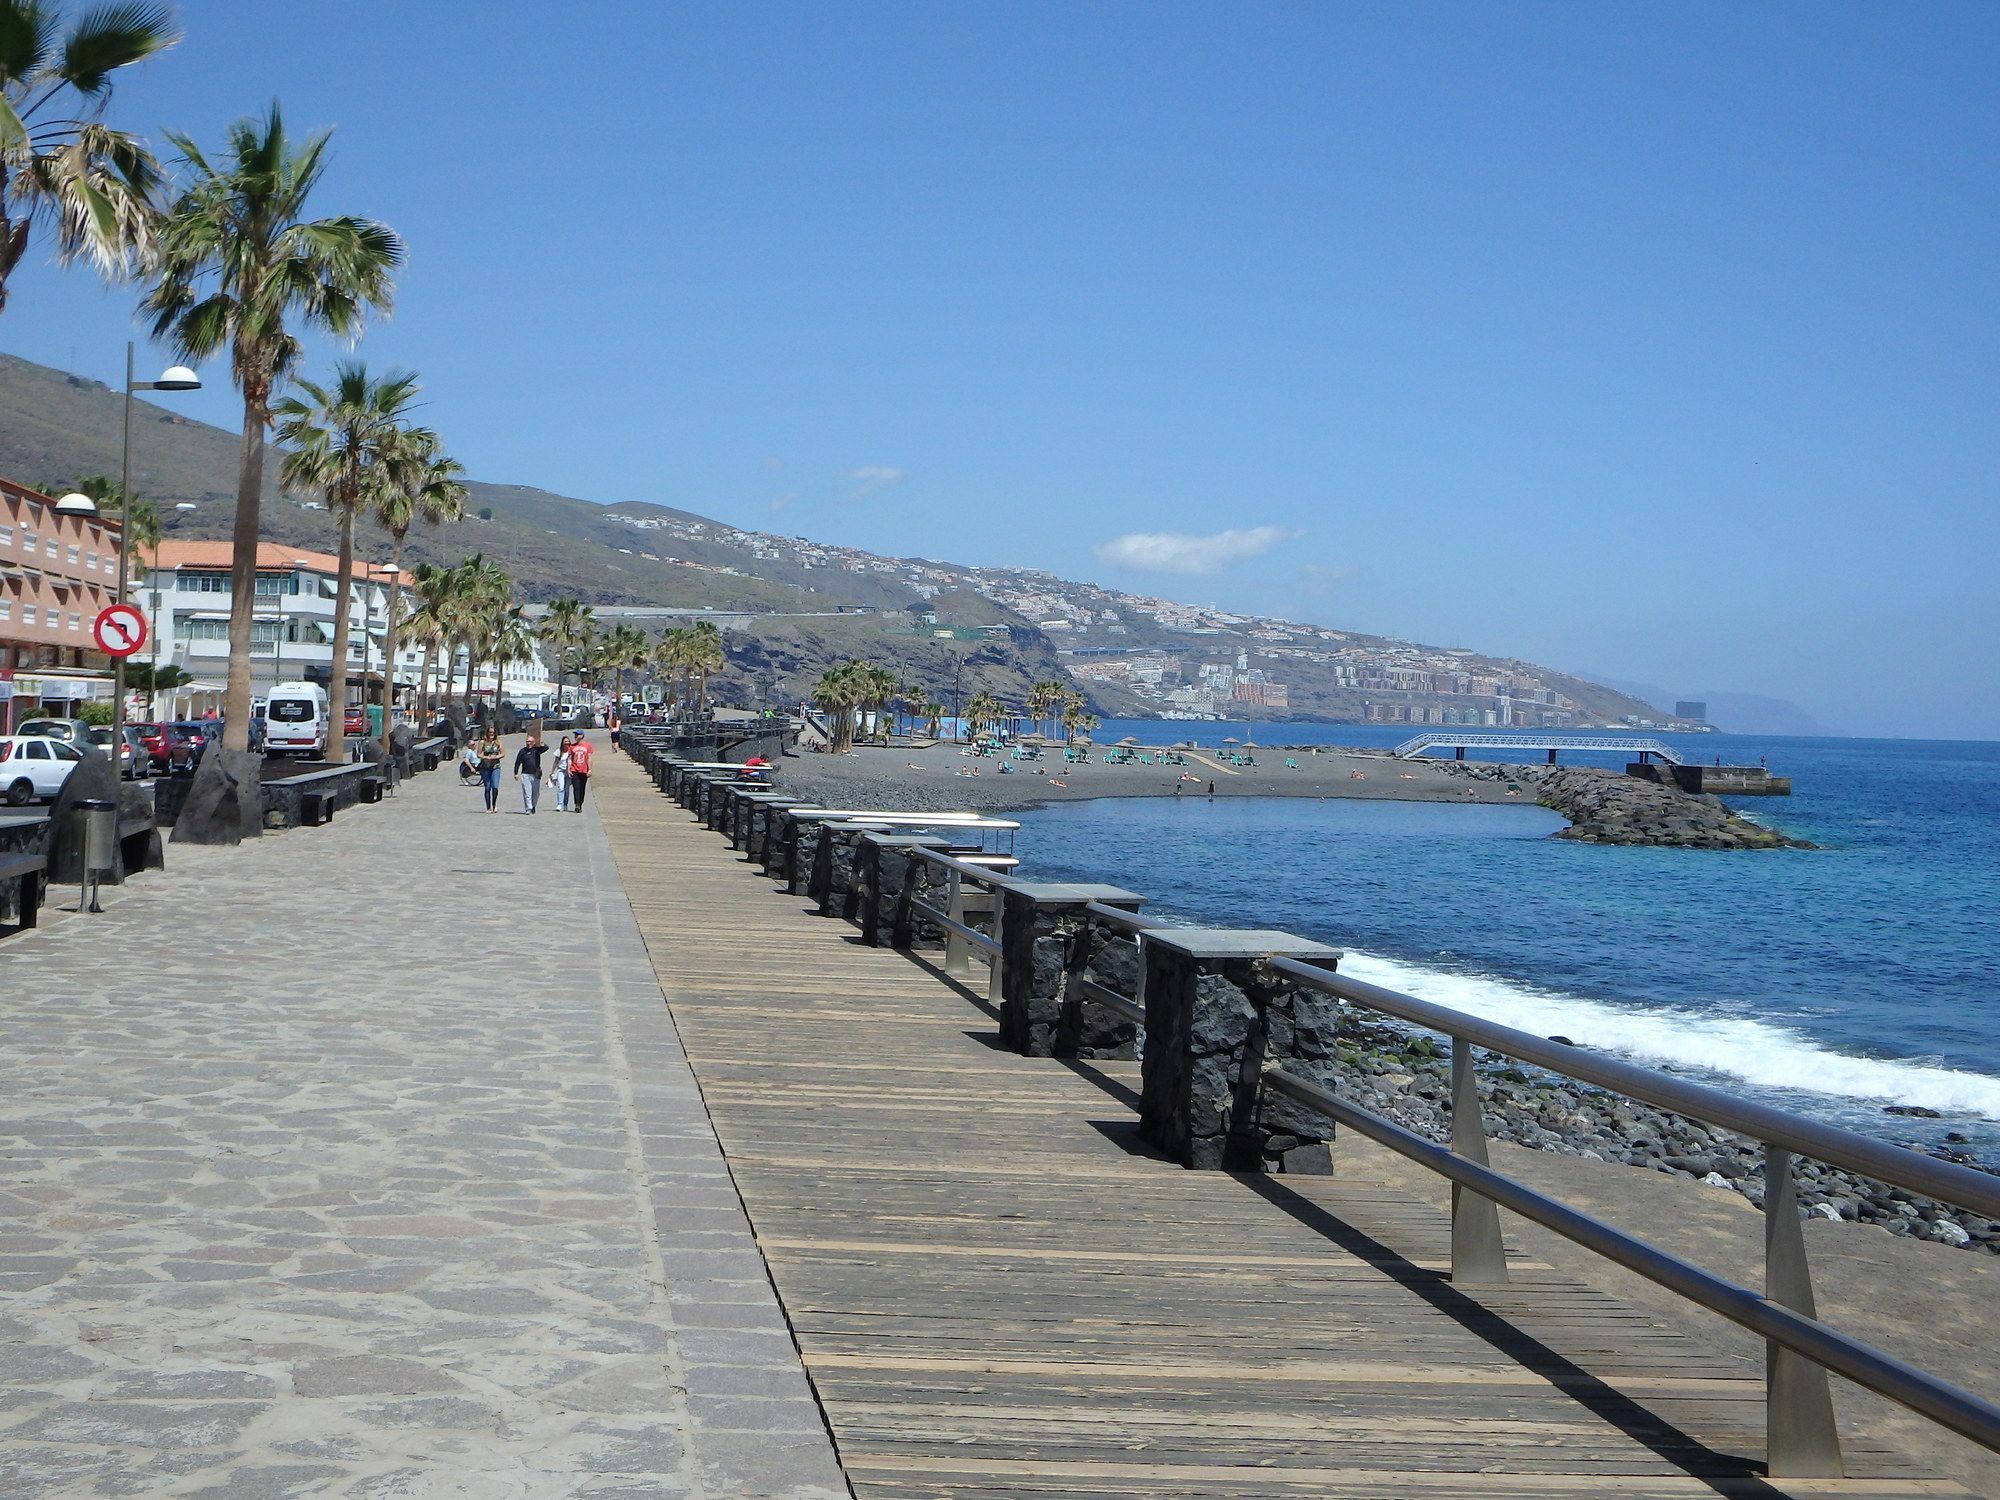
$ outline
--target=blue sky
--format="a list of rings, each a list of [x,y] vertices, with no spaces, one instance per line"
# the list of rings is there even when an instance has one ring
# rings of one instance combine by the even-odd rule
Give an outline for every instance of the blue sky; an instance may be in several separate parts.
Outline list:
[[[1143,590],[1522,656],[1667,687],[1772,693],[1848,731],[2000,737],[1990,646],[2000,632],[1995,491],[2000,10],[1988,5],[746,5],[528,4],[350,0],[313,23],[258,0],[193,0],[185,42],[121,91],[118,120],[215,139],[225,122],[278,96],[296,126],[338,126],[323,206],[381,216],[411,243],[396,315],[366,338],[369,361],[419,369],[437,422],[473,474],[604,500],[659,500],[734,522],[893,552],[1035,566]],[[0,348],[114,380],[132,294],[35,264],[17,281]],[[229,392],[211,390],[192,409],[233,427]]]

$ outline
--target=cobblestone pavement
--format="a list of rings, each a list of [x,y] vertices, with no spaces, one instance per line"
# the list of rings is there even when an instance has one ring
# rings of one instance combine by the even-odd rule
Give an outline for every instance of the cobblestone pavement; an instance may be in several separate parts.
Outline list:
[[[48,927],[0,942],[0,1495],[266,1497],[843,1496],[848,1493],[607,852],[596,815],[524,814],[482,815],[477,794],[443,770],[414,779],[394,801],[226,851],[169,847],[170,870],[105,893],[105,916],[50,915]]]

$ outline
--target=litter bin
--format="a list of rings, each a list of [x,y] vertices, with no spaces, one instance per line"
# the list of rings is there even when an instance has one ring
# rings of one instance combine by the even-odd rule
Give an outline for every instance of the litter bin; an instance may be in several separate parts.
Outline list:
[[[117,859],[117,828],[118,806],[114,800],[84,798],[73,804],[81,824],[76,842],[82,853],[79,910],[84,910],[87,896],[89,912],[102,912],[97,897],[97,887],[102,876],[115,870]]]

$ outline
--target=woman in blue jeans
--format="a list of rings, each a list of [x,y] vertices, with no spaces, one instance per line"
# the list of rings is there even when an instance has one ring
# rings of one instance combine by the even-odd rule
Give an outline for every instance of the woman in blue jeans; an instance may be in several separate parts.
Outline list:
[[[486,811],[496,814],[499,797],[499,784],[504,751],[497,737],[489,731],[482,735],[477,748],[479,771]]]

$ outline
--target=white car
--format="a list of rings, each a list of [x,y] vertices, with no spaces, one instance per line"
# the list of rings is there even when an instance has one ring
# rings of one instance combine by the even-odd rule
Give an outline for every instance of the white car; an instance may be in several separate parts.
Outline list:
[[[37,799],[54,799],[70,773],[82,758],[82,752],[64,740],[40,736],[0,736],[0,795],[8,805],[23,806]]]

